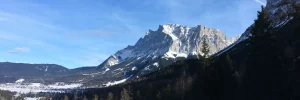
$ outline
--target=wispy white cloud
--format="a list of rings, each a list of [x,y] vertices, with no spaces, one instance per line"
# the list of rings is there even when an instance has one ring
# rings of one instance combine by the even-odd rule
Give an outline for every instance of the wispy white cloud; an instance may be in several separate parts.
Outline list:
[[[29,52],[30,50],[30,48],[24,47],[17,47],[13,49],[7,52],[7,53],[12,54],[25,53]]]
[[[266,4],[266,3],[260,0],[253,0],[256,2],[260,4],[261,5],[265,6]]]

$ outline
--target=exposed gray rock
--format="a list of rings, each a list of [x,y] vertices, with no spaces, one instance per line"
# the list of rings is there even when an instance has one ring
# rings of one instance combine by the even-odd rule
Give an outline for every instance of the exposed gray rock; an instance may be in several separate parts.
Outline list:
[[[132,68],[136,68],[137,74],[146,74],[154,71],[171,64],[175,61],[180,59],[184,59],[188,57],[195,58],[199,58],[198,55],[204,54],[201,52],[203,39],[206,38],[210,50],[209,54],[213,54],[221,50],[237,40],[240,37],[228,38],[218,29],[208,28],[204,26],[200,25],[193,27],[184,26],[176,24],[168,24],[164,25],[159,25],[159,28],[155,31],[149,30],[142,39],[141,37],[134,46],[129,46],[124,49],[119,51],[115,54],[111,55],[108,59],[97,67],[106,72],[104,75],[113,76],[123,76],[124,73],[132,71]]]

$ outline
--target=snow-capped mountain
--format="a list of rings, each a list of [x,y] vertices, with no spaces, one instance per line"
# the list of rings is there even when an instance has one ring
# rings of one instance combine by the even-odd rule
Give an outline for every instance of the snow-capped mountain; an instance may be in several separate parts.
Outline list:
[[[234,42],[238,39],[238,37],[232,38],[227,38],[219,29],[208,28],[204,26],[200,25],[193,27],[184,26],[176,24],[167,24],[165,25],[159,25],[159,28],[155,31],[149,30],[142,39],[141,37],[134,46],[129,46],[124,49],[120,50],[116,53],[110,56],[108,59],[97,67],[101,69],[107,74],[117,75],[118,74],[124,74],[124,72],[136,71],[142,74],[146,71],[150,72],[161,67],[167,66],[169,64],[179,58],[187,58],[191,55],[202,55],[202,42],[205,37],[210,48],[209,54],[213,54],[221,50],[229,45]],[[160,60],[164,59],[165,61]]]
[[[113,79],[118,77],[132,75],[132,74],[141,75],[149,73],[159,69],[173,63],[173,62],[182,58],[188,58],[192,55],[200,55],[202,54],[201,50],[203,38],[206,38],[210,47],[210,54],[214,54],[218,55],[223,53],[237,44],[246,39],[250,33],[251,26],[240,36],[233,38],[227,38],[220,30],[204,27],[206,26],[199,25],[195,27],[189,27],[176,24],[168,24],[166,25],[160,25],[157,31],[149,30],[143,38],[140,38],[134,46],[129,46],[123,49],[112,55],[105,61],[97,67],[102,71],[97,73],[89,74],[95,77],[102,76],[115,77],[108,79]],[[267,3],[266,8],[270,15],[274,27],[280,27],[288,22],[288,21],[293,18],[288,15],[296,11],[292,8],[294,4],[299,4],[300,0],[268,0]]]

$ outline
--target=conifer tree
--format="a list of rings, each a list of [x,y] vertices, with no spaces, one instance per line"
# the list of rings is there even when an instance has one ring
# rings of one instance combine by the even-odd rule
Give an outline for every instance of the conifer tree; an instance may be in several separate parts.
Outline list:
[[[156,95],[156,99],[159,100],[161,100],[161,93],[159,91]]]
[[[106,100],[113,100],[113,93],[109,92]]]
[[[225,64],[226,62],[225,67],[228,67],[226,69],[228,70],[228,74],[231,76],[233,76],[235,71],[235,70],[232,64],[232,61],[229,55],[226,56],[226,60]]]
[[[207,42],[207,39],[205,38],[203,38],[202,46],[202,50],[201,50],[203,54],[203,57],[206,58],[208,57],[209,51],[209,46]]]
[[[122,92],[121,90],[121,96],[120,100],[131,100],[130,94],[124,87]]]
[[[136,95],[137,100],[141,100],[142,98],[141,94],[139,90],[137,90]]]
[[[280,83],[278,80],[281,76],[282,74],[280,69],[282,68],[281,63],[280,65],[279,53],[283,51],[279,51],[275,36],[276,29],[271,25],[273,25],[268,14],[267,10],[262,6],[260,11],[258,11],[258,13],[257,18],[252,26],[250,31],[251,35],[249,36],[250,44],[249,46],[250,48],[248,63],[245,74],[244,79],[243,85],[247,87],[245,91],[253,93],[250,95],[256,95],[256,97],[261,97],[265,96],[263,94],[271,93],[279,87]]]
[[[93,100],[98,100],[99,96],[96,94],[95,93]]]
[[[88,100],[86,96],[84,96],[83,100]]]
[[[208,55],[210,51],[209,50],[209,45],[208,45],[206,37],[203,37],[202,48],[202,50],[201,50],[203,54],[202,61],[203,59],[203,64],[202,69],[206,70],[208,69],[206,69],[209,64],[209,57],[208,59],[209,56]]]
[[[165,92],[166,96],[170,96],[171,92],[172,88],[171,90],[171,85],[169,83],[165,89],[164,87],[164,94]]]
[[[263,53],[266,53],[265,49],[270,49],[267,47],[271,47],[274,41],[275,36],[273,30],[275,29],[272,26],[270,19],[269,21],[269,17],[268,13],[264,7],[262,5],[261,10],[262,11],[258,11],[257,19],[255,20],[254,25],[252,25],[249,37],[251,46],[253,47],[252,50],[257,50],[252,52],[253,53],[255,53],[259,55]]]
[[[74,95],[74,100],[78,100],[78,97],[76,92]]]
[[[64,97],[64,100],[69,100],[68,96],[66,94]]]
[[[255,20],[254,25],[250,28],[252,28],[251,31],[250,39],[255,39],[259,37],[261,37],[265,35],[269,28],[271,28],[271,23],[269,19],[269,16],[265,8],[262,5],[261,10],[262,11],[258,11],[257,19]]]
[[[224,90],[225,89],[228,89],[225,91],[229,91],[235,88],[234,87],[236,84],[237,86],[237,77],[236,72],[237,72],[235,68],[232,63],[232,61],[229,55],[227,55],[225,61],[225,63],[223,69],[223,75],[220,77],[224,77],[222,78],[223,80],[223,84],[228,84],[223,86],[225,86]],[[229,84],[231,85],[228,85]]]

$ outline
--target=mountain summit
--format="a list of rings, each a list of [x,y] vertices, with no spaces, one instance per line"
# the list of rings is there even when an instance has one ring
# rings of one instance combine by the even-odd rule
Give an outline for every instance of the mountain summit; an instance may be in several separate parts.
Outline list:
[[[138,71],[144,73],[146,70],[150,72],[161,67],[167,66],[169,64],[166,62],[173,62],[177,60],[175,59],[182,58],[187,58],[191,55],[202,55],[203,53],[201,52],[203,39],[206,38],[210,50],[209,54],[213,54],[221,50],[229,45],[234,42],[238,39],[238,37],[234,38],[227,38],[220,30],[206,27],[201,25],[198,25],[194,27],[190,27],[177,24],[168,24],[164,25],[159,25],[157,31],[149,30],[142,39],[141,37],[134,46],[129,46],[124,49],[120,50],[116,53],[112,55],[106,60],[101,64],[98,67],[106,72],[107,74],[111,72],[114,75],[118,73],[132,71],[133,69]]]

